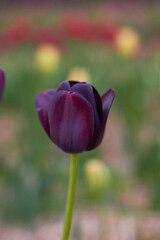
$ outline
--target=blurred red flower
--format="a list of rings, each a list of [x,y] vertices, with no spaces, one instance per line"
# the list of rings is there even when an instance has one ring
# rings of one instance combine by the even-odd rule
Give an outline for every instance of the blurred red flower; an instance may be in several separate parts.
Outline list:
[[[61,24],[62,30],[65,34],[66,36],[67,37],[76,39],[81,40],[92,42],[93,42],[114,43],[115,37],[117,33],[117,27],[115,26],[110,26],[106,24],[106,25],[103,23],[92,23],[90,22],[86,19],[70,18],[72,17],[69,18],[65,18],[61,20]]]
[[[34,30],[34,26],[32,22],[28,19],[23,18],[21,19],[17,19],[12,22],[7,28],[5,32],[7,39],[10,39],[11,42],[15,44],[20,43],[31,40]]]

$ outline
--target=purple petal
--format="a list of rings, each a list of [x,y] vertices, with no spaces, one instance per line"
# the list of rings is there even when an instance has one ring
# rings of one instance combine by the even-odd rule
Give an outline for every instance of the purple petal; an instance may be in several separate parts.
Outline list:
[[[50,89],[46,91],[38,94],[36,95],[36,99],[35,103],[36,105],[36,109],[38,113],[39,119],[41,123],[41,124],[48,135],[50,138],[49,126],[48,115],[48,111],[49,103],[54,94],[55,94],[56,90],[54,89]]]
[[[105,130],[106,124],[106,123],[110,109],[115,96],[115,92],[111,89],[110,89],[102,96],[101,100],[102,99],[103,116],[103,118],[102,122],[101,127],[96,138],[92,144],[87,148],[87,150],[91,150],[97,147],[101,142],[103,138]]]
[[[58,85],[57,91],[63,90],[67,91],[71,91],[71,87],[76,84],[81,82],[75,81],[62,81],[59,86]]]
[[[68,81],[65,81],[61,82],[57,89],[57,91],[63,90],[68,91],[72,90],[71,89],[70,84]]]
[[[94,117],[93,110],[91,106],[86,99],[79,94],[74,92],[64,91],[60,91],[55,93],[49,105],[49,116],[50,134],[53,142],[66,152],[71,153],[79,153],[85,150],[92,139],[94,130]]]
[[[4,88],[5,84],[5,74],[3,70],[1,68],[0,70],[0,100],[1,100]]]
[[[102,117],[102,104],[101,99],[98,93],[95,88],[93,88],[91,84],[84,82],[80,83],[78,83],[72,86],[71,89],[72,91],[77,92],[83,96],[91,105],[93,109],[94,113],[95,121],[95,130],[98,131],[100,129]]]

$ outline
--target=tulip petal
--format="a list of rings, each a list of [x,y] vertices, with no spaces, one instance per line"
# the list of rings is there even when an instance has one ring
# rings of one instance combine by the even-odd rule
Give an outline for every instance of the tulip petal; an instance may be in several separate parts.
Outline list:
[[[3,70],[1,68],[0,70],[0,100],[1,100],[4,88],[5,84],[5,74]]]
[[[68,81],[62,81],[57,89],[57,91],[63,90],[68,91],[72,90],[71,89],[70,84]]]
[[[93,137],[94,127],[94,115],[93,110],[91,106],[85,98],[79,94],[74,92],[62,91],[58,91],[60,92],[56,92],[51,100],[49,107],[49,118],[50,132],[51,138],[55,144],[59,146],[63,151],[70,153],[79,153],[85,150],[91,141]]]
[[[106,125],[106,123],[110,109],[115,96],[115,92],[111,89],[110,89],[102,96],[101,100],[102,99],[103,116],[103,118],[102,122],[101,127],[95,140],[87,149],[87,150],[91,150],[97,147],[101,142],[103,138]]]
[[[72,86],[71,89],[72,91],[77,92],[83,96],[91,105],[93,109],[94,113],[95,121],[95,127],[96,131],[98,131],[101,125],[102,115],[102,104],[101,99],[97,91],[93,88],[91,84],[84,82],[80,82],[82,83],[78,83]]]
[[[48,135],[50,138],[49,126],[48,115],[48,111],[49,103],[53,95],[55,94],[56,90],[57,89],[50,89],[46,91],[38,94],[36,96],[36,102],[35,100],[36,105],[36,109],[38,113],[39,119],[41,123],[41,124]]]

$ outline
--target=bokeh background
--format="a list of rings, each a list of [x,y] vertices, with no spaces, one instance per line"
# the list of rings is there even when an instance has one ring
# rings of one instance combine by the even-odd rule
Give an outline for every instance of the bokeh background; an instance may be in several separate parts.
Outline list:
[[[35,94],[50,88],[56,88],[62,80],[74,80],[87,81],[94,85],[101,95],[111,87],[116,91],[116,97],[111,109],[103,142],[95,151],[85,152],[79,157],[78,176],[75,206],[71,239],[76,240],[137,240],[155,240],[160,239],[160,109],[160,7],[159,1],[76,1],[9,1],[0,1],[0,67],[6,71],[6,86],[0,108],[0,240],[56,240],[60,239],[67,192],[69,173],[69,155],[62,152],[50,141],[40,125],[35,108]]]

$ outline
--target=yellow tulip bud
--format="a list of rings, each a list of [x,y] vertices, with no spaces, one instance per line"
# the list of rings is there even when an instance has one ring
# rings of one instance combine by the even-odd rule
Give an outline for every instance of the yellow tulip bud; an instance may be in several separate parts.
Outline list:
[[[46,44],[38,47],[35,54],[35,63],[38,71],[45,74],[50,74],[54,72],[57,68],[60,60],[61,55],[59,49],[50,44]]]
[[[70,71],[68,75],[67,80],[76,80],[82,82],[90,82],[90,75],[89,73],[85,68],[81,67],[76,67],[74,68]]]
[[[84,170],[87,182],[90,189],[91,190],[95,192],[104,190],[108,185],[110,183],[111,177],[110,171],[108,167],[107,167],[105,163],[97,159],[92,159],[88,161],[87,162],[84,167]]]
[[[138,33],[132,29],[128,27],[122,27],[119,31],[116,37],[115,42],[115,46],[117,50],[117,51],[126,56],[132,57],[136,55],[140,46],[140,39]]]

